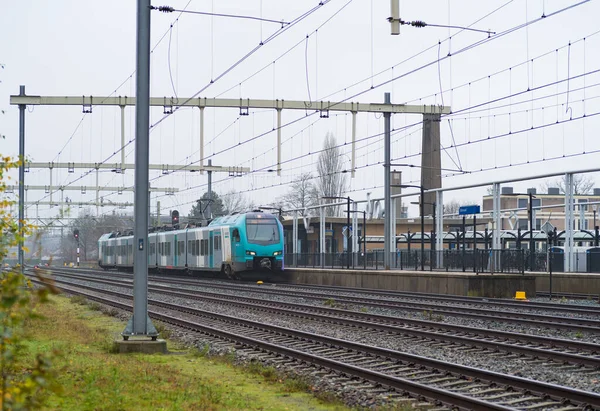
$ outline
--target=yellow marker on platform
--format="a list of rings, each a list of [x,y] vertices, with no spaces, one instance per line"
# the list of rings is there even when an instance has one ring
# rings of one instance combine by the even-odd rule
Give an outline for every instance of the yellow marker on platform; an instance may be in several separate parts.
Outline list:
[[[517,291],[515,295],[515,299],[518,300],[525,300],[526,298],[526,293],[523,291]]]
[[[257,281],[257,285],[262,285],[263,283],[263,281],[259,281],[261,280]]]

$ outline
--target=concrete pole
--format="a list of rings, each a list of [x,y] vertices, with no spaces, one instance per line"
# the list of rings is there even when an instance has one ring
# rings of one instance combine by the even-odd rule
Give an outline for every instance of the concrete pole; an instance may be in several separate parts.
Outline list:
[[[384,115],[384,207],[385,211],[384,226],[384,268],[389,271],[390,267],[391,247],[390,241],[392,233],[391,232],[391,191],[390,177],[391,155],[391,113],[387,112]],[[391,97],[390,93],[384,93],[384,104],[391,104]]]
[[[212,172],[209,168],[208,173],[208,204],[206,208],[207,212],[207,217],[205,217],[209,220],[212,219],[212,209],[211,205],[212,197]],[[208,166],[211,167],[212,165],[212,161],[210,158],[208,161]]]
[[[125,165],[125,107],[126,106],[122,105],[120,106],[121,110],[121,173],[125,173],[124,163]]]
[[[148,250],[147,241],[148,237],[149,165],[149,111],[150,53],[150,0],[137,0],[137,54],[136,87],[136,119],[135,166],[134,225],[134,285],[133,296],[134,300],[133,315],[122,334],[125,340],[133,335],[150,336],[154,340],[159,336],[148,315]]]
[[[26,104],[19,104],[19,158],[20,162],[19,169],[19,205],[18,216],[19,220],[18,222],[19,234],[23,234],[24,210],[24,202],[25,198],[24,190],[25,184],[24,180],[25,160],[25,112]],[[20,266],[20,272],[23,273],[24,258],[23,249],[24,244],[22,240],[20,240],[18,246],[18,262]],[[25,85],[21,85],[19,96],[25,96]]]
[[[51,209],[53,207],[52,203],[53,203],[52,199],[53,195],[53,167],[50,167],[50,173],[49,192],[49,200]]]
[[[99,183],[99,170],[100,169],[96,168],[96,214],[98,217],[99,213],[99,194],[100,190]],[[62,201],[62,193],[61,195],[61,203]]]
[[[277,109],[277,176],[281,176],[281,136],[282,120],[281,115],[282,111],[281,109]]]
[[[160,226],[160,207],[161,205],[160,201],[157,201],[157,216],[155,226],[156,227]]]
[[[441,162],[440,139],[440,114],[423,114],[422,142],[421,183],[425,190],[436,188],[441,188]],[[432,205],[435,201],[435,193],[427,193],[423,199],[420,200],[424,202],[423,206],[424,215],[429,215],[433,214]]]
[[[199,148],[200,162],[199,164],[201,168],[204,164],[204,111],[205,107],[201,107],[199,108],[200,112],[200,146]]]

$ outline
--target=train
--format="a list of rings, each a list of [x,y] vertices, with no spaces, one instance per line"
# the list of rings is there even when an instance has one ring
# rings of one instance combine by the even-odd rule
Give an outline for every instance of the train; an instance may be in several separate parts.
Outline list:
[[[178,229],[156,231],[149,233],[147,245],[148,249],[148,270],[165,271],[179,271],[189,273],[219,273],[230,279],[242,279],[252,273],[282,274],[284,269],[283,257],[284,247],[283,225],[275,215],[256,210],[250,212],[238,213],[215,218],[206,227],[189,227]],[[98,240],[99,259],[98,264],[104,269],[133,270],[133,255],[134,241],[133,231],[122,233],[105,233]]]

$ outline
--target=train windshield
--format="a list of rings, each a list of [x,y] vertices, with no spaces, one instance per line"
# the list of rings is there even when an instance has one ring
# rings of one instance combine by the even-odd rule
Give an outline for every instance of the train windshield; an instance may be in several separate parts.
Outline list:
[[[276,220],[263,218],[247,218],[246,223],[247,239],[249,243],[265,245],[279,243],[280,239],[279,228]]]

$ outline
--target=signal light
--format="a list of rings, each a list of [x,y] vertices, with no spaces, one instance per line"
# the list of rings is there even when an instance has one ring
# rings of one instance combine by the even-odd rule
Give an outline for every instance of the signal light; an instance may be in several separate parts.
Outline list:
[[[177,210],[173,210],[171,214],[172,220],[172,225],[175,225],[179,224],[179,213]]]
[[[73,234],[75,239],[78,239],[79,237],[79,231],[78,229],[74,229]]]

